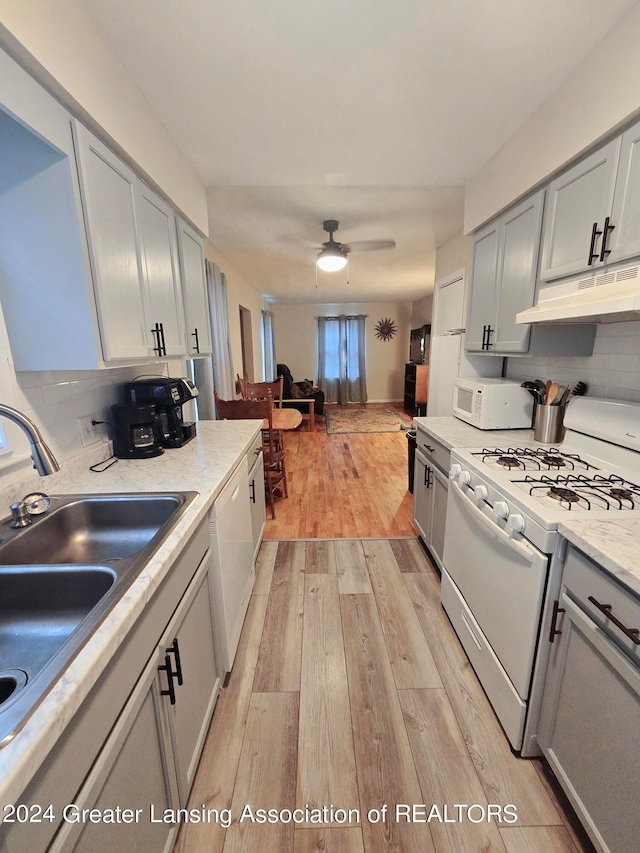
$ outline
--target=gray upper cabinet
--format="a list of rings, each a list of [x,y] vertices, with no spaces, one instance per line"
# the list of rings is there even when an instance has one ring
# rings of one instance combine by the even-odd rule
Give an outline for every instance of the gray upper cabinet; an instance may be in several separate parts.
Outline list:
[[[601,265],[600,256],[602,249],[602,230],[611,210],[620,142],[618,138],[579,162],[552,182],[548,190],[545,211],[545,223],[540,278],[545,281],[582,272]]]
[[[141,247],[136,219],[135,197],[137,180],[135,174],[101,142],[76,121],[74,124],[81,189],[102,341],[105,360],[146,358],[152,355],[151,338],[145,313],[142,273]]]
[[[179,252],[180,272],[185,308],[187,345],[187,352],[192,357],[210,355],[212,351],[209,311],[207,297],[203,243],[199,235],[180,218],[176,218],[177,236]]]
[[[609,263],[623,260],[640,255],[640,122],[630,128],[622,135],[611,220],[615,227],[610,235],[607,247],[611,252],[608,258]]]
[[[497,269],[500,221],[495,220],[474,236],[471,265],[471,283],[466,325],[466,349],[470,351],[486,351],[487,328],[490,321],[494,322]]]
[[[473,245],[471,275],[471,289],[467,325],[466,350],[470,351],[506,354],[527,352],[529,343],[529,326],[515,324],[516,313],[533,305],[534,299],[544,191],[539,192],[512,208],[476,235]]]
[[[540,279],[544,281],[595,271],[607,265],[640,256],[640,122],[594,152],[560,175],[550,185],[547,196]]]
[[[148,308],[149,332],[154,339],[153,344],[157,355],[176,356],[185,355],[184,309],[178,264],[178,254],[173,211],[159,196],[143,184],[138,183],[135,198],[141,245],[142,271]]]

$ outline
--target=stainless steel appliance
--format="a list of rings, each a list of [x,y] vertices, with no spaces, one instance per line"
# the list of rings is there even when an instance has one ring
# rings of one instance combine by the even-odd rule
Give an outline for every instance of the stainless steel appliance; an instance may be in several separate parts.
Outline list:
[[[514,429],[531,427],[532,419],[533,402],[529,392],[516,381],[502,378],[458,378],[454,380],[453,415],[466,422],[480,429]]]
[[[161,444],[166,448],[174,448],[181,447],[195,436],[196,432],[195,422],[184,422],[182,414],[182,407],[188,401],[198,396],[198,390],[191,380],[183,378],[151,377],[136,380],[125,385],[125,400],[132,404],[153,404],[156,412]]]
[[[514,749],[529,757],[540,753],[536,739],[541,698],[549,652],[548,634],[553,600],[558,598],[561,557],[557,525],[564,516],[611,519],[618,513],[640,517],[640,404],[575,397],[567,407],[565,440],[558,446],[535,447],[534,443],[452,451],[442,578],[442,603]]]
[[[163,454],[163,450],[158,420],[154,404],[116,404],[111,407],[114,419],[115,437],[115,452],[117,457],[123,459],[137,459],[154,457]]]

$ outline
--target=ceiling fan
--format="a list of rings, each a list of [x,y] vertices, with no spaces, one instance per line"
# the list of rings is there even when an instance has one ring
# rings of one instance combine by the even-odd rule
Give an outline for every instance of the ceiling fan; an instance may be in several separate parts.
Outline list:
[[[349,253],[353,252],[382,250],[395,248],[396,244],[394,240],[381,240],[359,241],[346,244],[335,241],[333,235],[338,229],[340,223],[336,220],[325,220],[323,224],[323,230],[329,234],[329,240],[323,243],[320,251],[317,256],[317,267],[325,271],[333,272],[342,269],[347,263]]]

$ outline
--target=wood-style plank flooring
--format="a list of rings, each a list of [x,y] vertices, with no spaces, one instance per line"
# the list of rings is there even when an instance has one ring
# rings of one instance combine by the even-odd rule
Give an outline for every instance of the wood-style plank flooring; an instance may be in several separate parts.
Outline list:
[[[288,498],[276,501],[276,519],[272,520],[268,509],[265,539],[365,538],[384,535],[392,537],[411,536],[415,533],[412,521],[413,497],[408,491],[407,460],[408,455],[406,432],[388,433],[327,435],[323,419],[317,419],[315,433],[308,432],[305,426],[299,430],[285,433],[285,447],[288,481]]]
[[[582,831],[574,829],[556,786],[546,776],[542,762],[515,758],[441,606],[437,574],[416,538],[321,541],[264,541],[259,555],[256,582],[233,671],[221,692],[190,799],[190,808],[231,809],[232,821],[228,829],[216,822],[183,824],[176,845],[178,853],[387,853],[578,853],[592,850]],[[330,823],[252,822],[245,808],[289,810],[306,807],[342,809],[351,820]],[[507,823],[506,806],[515,808],[517,822]],[[403,817],[415,806],[415,822]]]

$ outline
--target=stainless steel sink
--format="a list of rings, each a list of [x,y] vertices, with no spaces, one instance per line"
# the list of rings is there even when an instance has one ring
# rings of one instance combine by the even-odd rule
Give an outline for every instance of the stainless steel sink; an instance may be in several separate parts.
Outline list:
[[[159,547],[196,496],[196,492],[114,495],[77,495],[54,498],[51,509],[28,527],[17,531],[10,528],[10,518],[0,522],[0,748],[10,742],[37,705],[60,677]]]
[[[176,494],[148,496],[143,495],[91,496],[55,500],[51,508],[45,515],[0,544],[0,565],[101,564],[126,559],[141,551],[173,515],[182,503],[181,496]]]

